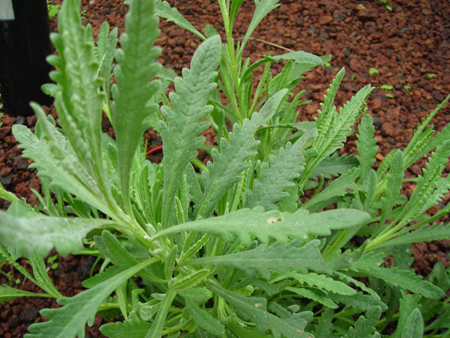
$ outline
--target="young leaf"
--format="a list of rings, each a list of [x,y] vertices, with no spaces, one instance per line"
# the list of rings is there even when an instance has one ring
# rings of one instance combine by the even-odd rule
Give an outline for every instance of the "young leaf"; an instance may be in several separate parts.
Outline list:
[[[220,61],[221,45],[220,36],[213,36],[204,42],[195,52],[191,62],[191,69],[183,69],[183,78],[175,78],[175,88],[178,93],[171,93],[170,98],[173,106],[173,110],[166,106],[161,109],[168,123],[160,121],[159,125],[164,145],[164,157],[163,161],[164,175],[163,205],[162,216],[163,227],[168,227],[174,204],[174,198],[183,173],[189,162],[197,156],[197,149],[204,142],[204,138],[197,135],[206,129],[208,122],[199,122],[214,108],[207,103],[216,85],[213,81],[216,75],[216,69]]]
[[[164,18],[169,22],[172,21],[178,26],[196,35],[202,40],[206,40],[205,36],[201,33],[188,21],[182,16],[176,8],[171,7],[167,1],[155,0],[155,15]]]
[[[328,308],[335,309],[339,307],[336,303],[329,299],[329,297],[324,293],[314,289],[309,289],[294,287],[286,287],[286,289],[284,290],[290,291],[302,297],[307,298],[314,301],[319,303]]]
[[[162,337],[162,333],[164,328],[167,315],[174,299],[176,295],[176,292],[170,289],[165,295],[162,301],[159,309],[155,319],[152,324],[152,325],[144,338],[158,338]]]
[[[82,239],[90,231],[96,228],[114,224],[112,220],[100,219],[65,218],[37,216],[30,218],[18,218],[14,217],[0,210],[0,243],[16,247],[18,255],[35,252],[38,257],[45,257],[54,246],[62,256],[66,256],[70,253],[76,254],[83,249]]]
[[[345,209],[329,210],[324,212],[313,214],[309,214],[307,210],[301,209],[292,214],[284,213],[273,210],[268,212],[264,212],[261,206],[251,210],[247,209],[241,209],[235,212],[222,216],[194,221],[171,227],[160,232],[156,235],[152,237],[152,240],[170,233],[193,231],[204,232],[223,237],[229,241],[233,241],[233,234],[238,235],[245,245],[249,245],[251,241],[251,236],[255,236],[260,239],[263,243],[267,243],[270,237],[274,238],[281,242],[286,242],[290,236],[303,240],[308,239],[308,234],[321,235],[329,235],[332,229],[340,229],[347,228],[361,224],[368,220],[370,217],[367,213],[354,209]]]
[[[45,309],[41,311],[42,316],[51,320],[50,321],[33,324],[29,327],[30,335],[26,336],[30,338],[73,338],[78,335],[81,338],[85,337],[85,326],[88,321],[88,325],[92,325],[98,309],[102,302],[118,287],[126,280],[153,262],[152,260],[147,260],[121,273],[89,290],[84,291],[73,297],[69,298],[62,298],[57,301],[64,307],[53,309]]]
[[[319,275],[311,272],[307,274],[293,273],[287,275],[295,279],[302,284],[307,284],[311,287],[332,292],[343,295],[353,295],[357,292],[352,288],[341,282],[335,280],[331,278],[324,275]]]
[[[348,335],[345,335],[344,338],[359,338],[363,337],[372,338],[377,338],[382,336],[377,332],[375,326],[378,322],[380,318],[381,314],[381,308],[378,306],[369,309],[366,313],[366,319],[364,316],[360,316],[354,326],[349,329]]]
[[[341,303],[347,306],[351,307],[365,311],[370,309],[374,307],[381,307],[382,311],[386,311],[388,309],[387,305],[380,300],[368,295],[363,294],[360,292],[354,295],[343,295],[330,293],[327,297],[337,303]]]
[[[329,268],[323,263],[323,259],[318,249],[320,242],[316,240],[308,243],[300,247],[298,242],[294,241],[286,245],[280,243],[276,243],[270,246],[262,244],[252,250],[243,251],[238,253],[221,256],[207,257],[196,259],[186,262],[186,264],[193,265],[204,265],[231,266],[244,271],[253,278],[259,275],[268,280],[271,274],[269,270],[273,270],[287,273],[293,270],[299,271],[306,274],[308,270],[323,272],[329,272]]]
[[[421,338],[423,337],[424,329],[424,324],[421,312],[418,308],[415,308],[408,317],[404,326],[401,334],[401,338]]]
[[[192,300],[186,299],[186,307],[193,320],[197,323],[198,326],[204,329],[208,332],[214,335],[223,335],[225,332],[225,328],[217,319],[213,317],[205,310],[196,305]]]
[[[360,174],[361,182],[364,181],[367,172],[371,169],[373,165],[376,161],[375,156],[378,150],[378,146],[376,146],[377,140],[374,136],[374,129],[372,117],[367,114],[362,118],[358,131],[357,137],[359,141],[356,142],[357,147],[359,154],[358,159],[360,163]]]
[[[247,191],[246,207],[251,208],[258,206],[262,206],[266,210],[278,209],[275,203],[279,202],[284,198],[289,195],[284,189],[295,185],[293,180],[299,176],[304,159],[302,153],[302,149],[308,139],[312,136],[307,133],[293,144],[287,142],[286,149],[280,148],[279,153],[277,157],[273,156],[270,157],[270,166],[265,163],[262,164],[260,180],[255,180],[253,184],[253,191]]]
[[[205,181],[205,186],[202,204],[199,210],[198,215],[204,218],[210,217],[220,199],[233,185],[241,180],[241,173],[251,165],[246,161],[256,154],[256,148],[259,143],[254,137],[254,134],[259,127],[270,119],[276,112],[288,90],[282,90],[270,98],[259,112],[253,114],[251,120],[245,119],[241,127],[238,123],[233,126],[233,132],[229,134],[229,144],[223,137],[220,142],[220,153],[214,148],[212,154],[213,162],[208,162],[208,172],[204,170],[202,174]]]
[[[187,276],[179,275],[176,277],[171,279],[168,284],[169,288],[173,290],[182,290],[191,288],[202,282],[210,273],[211,272],[207,269],[203,269],[191,273]]]
[[[208,287],[214,292],[225,300],[239,311],[250,317],[255,322],[258,329],[261,333],[265,333],[268,326],[274,338],[279,338],[283,335],[288,338],[302,338],[311,337],[303,331],[307,324],[307,321],[302,313],[295,313],[290,318],[284,319],[275,316],[267,311],[267,299],[258,297],[246,297],[222,288],[214,284],[209,284]]]
[[[131,214],[130,193],[130,172],[137,146],[143,134],[150,126],[149,116],[157,111],[156,105],[148,103],[159,87],[159,81],[150,81],[157,73],[160,65],[154,61],[160,55],[160,48],[152,48],[159,33],[158,28],[158,19],[153,16],[153,1],[141,0],[135,0],[131,2],[130,9],[126,17],[126,33],[122,34],[120,40],[122,49],[116,50],[116,59],[118,63],[113,70],[116,81],[112,88],[112,93],[114,100],[112,107],[112,117],[116,135],[118,170],[123,200],[129,214]]]
[[[326,179],[330,179],[334,176],[338,176],[345,173],[350,170],[358,166],[359,164],[358,160],[353,156],[343,155],[339,157],[337,153],[333,153],[332,155],[326,158],[318,164],[312,173],[312,177],[318,177],[322,176]]]

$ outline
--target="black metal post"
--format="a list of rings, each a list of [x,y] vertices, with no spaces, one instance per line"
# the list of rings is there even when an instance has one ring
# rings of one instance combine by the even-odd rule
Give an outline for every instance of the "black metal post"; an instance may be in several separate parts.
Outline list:
[[[49,24],[47,4],[46,0],[12,0],[14,19],[0,20],[0,89],[5,113],[11,116],[29,116],[34,114],[29,105],[29,101],[35,101],[42,105],[48,105],[52,104],[52,99],[41,91],[41,85],[50,82],[49,73],[52,69],[45,59],[51,52],[49,33]]]

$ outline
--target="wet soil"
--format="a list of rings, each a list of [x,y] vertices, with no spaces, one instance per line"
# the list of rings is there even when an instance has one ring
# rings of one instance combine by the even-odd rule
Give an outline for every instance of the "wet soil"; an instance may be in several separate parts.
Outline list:
[[[346,74],[335,102],[340,107],[362,87],[370,83],[376,88],[367,102],[368,112],[374,119],[379,149],[378,162],[393,148],[404,148],[418,123],[450,93],[450,2],[446,0],[392,0],[390,12],[378,1],[330,0],[282,0],[278,9],[269,14],[255,31],[244,55],[253,61],[270,52],[276,55],[291,51],[301,50],[320,55],[333,54],[330,66],[310,71],[298,86],[305,91],[304,99],[313,100],[310,104],[301,107],[298,120],[311,120],[316,117],[326,90],[339,69],[345,66]],[[0,129],[0,180],[7,189],[33,205],[39,204],[31,189],[40,190],[40,182],[34,169],[28,168],[29,161],[23,157],[11,130],[13,123],[27,124],[32,129],[36,121],[35,117],[17,118],[4,115],[0,120],[4,124]],[[37,312],[42,308],[59,306],[54,300],[45,298],[23,298],[0,304],[0,337],[23,337],[29,325],[43,320]],[[171,23],[161,20],[160,24],[161,34],[156,43],[164,48],[159,61],[179,73],[183,67],[188,66],[191,57],[201,40]],[[49,267],[49,274],[59,291],[66,296],[72,296],[82,291],[81,281],[88,277],[93,261],[81,256],[57,257],[58,267]],[[84,23],[91,23],[95,34],[105,19],[112,28],[117,27],[120,33],[124,31],[124,17],[128,9],[121,0],[83,0]],[[170,0],[170,4],[175,6],[198,29],[203,32],[206,25],[211,24],[223,35],[223,25],[218,4],[214,1]],[[414,245],[414,268],[418,274],[426,276],[437,261],[449,267],[450,239]],[[24,290],[40,292],[33,284],[26,280],[11,266],[4,265],[0,277],[0,284],[8,283]],[[235,23],[236,40],[243,36],[250,21],[254,6],[252,1],[245,1]],[[450,122],[450,104],[432,120],[437,131]],[[97,328],[105,321],[98,316],[93,326],[86,328],[86,337],[103,337]],[[422,159],[412,166],[408,175],[416,177],[421,172],[424,163]],[[356,153],[355,136],[349,139],[342,152]],[[151,131],[145,133],[151,147],[159,146],[155,132]],[[414,186],[405,186],[404,192],[409,196]],[[160,161],[162,155],[157,153],[150,160]],[[450,196],[446,196],[438,208],[448,203]],[[8,203],[0,200],[0,208],[7,209]],[[56,18],[51,23],[51,30],[56,31]],[[106,122],[103,131],[113,132]],[[53,108],[48,106],[47,111],[54,114]],[[282,68],[274,66],[274,74]],[[26,259],[19,262],[27,267]],[[61,0],[52,0],[57,5]]]

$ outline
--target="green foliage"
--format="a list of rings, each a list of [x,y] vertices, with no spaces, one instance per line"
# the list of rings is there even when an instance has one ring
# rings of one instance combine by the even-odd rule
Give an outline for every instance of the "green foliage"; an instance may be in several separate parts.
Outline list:
[[[38,120],[35,133],[18,124],[12,130],[42,181],[41,206],[33,208],[0,186],[0,198],[13,202],[8,210],[0,214],[0,250],[1,264],[10,264],[45,292],[31,293],[12,288],[14,280],[0,288],[0,303],[23,296],[54,297],[62,307],[40,311],[49,321],[32,324],[26,337],[85,337],[85,324],[92,325],[96,313],[117,321],[99,328],[107,337],[288,337],[380,337],[387,326],[396,328],[393,337],[437,336],[437,332],[450,328],[450,305],[443,298],[450,289],[450,270],[437,263],[426,280],[411,271],[411,243],[450,238],[449,226],[432,222],[450,212],[450,206],[426,215],[450,190],[450,178],[442,176],[450,154],[450,126],[435,134],[430,122],[450,96],[419,125],[409,145],[404,150],[394,149],[375,170],[377,148],[371,116],[363,116],[357,129],[357,156],[340,155],[340,150],[365,110],[365,102],[373,88],[367,85],[338,111],[333,102],[345,72],[341,69],[331,84],[315,122],[296,122],[302,93],[293,94],[304,72],[331,60],[299,51],[280,55],[268,55],[252,63],[242,59],[243,49],[260,21],[279,5],[277,0],[255,0],[255,12],[243,41],[235,44],[231,30],[242,1],[219,0],[227,40],[223,43],[213,27],[206,28],[204,36],[165,1],[131,0],[120,49],[116,51],[119,33],[103,23],[95,40],[91,27],[81,26],[80,0],[64,0],[59,17],[59,33],[51,36],[59,55],[48,57],[57,70],[50,75],[56,83],[45,87],[55,98],[58,124],[33,103]],[[158,35],[156,14],[199,36],[203,41],[193,56],[191,65],[179,76],[155,63],[161,49],[153,46]],[[56,290],[47,274],[55,256],[43,260],[53,247],[63,256],[70,253],[92,255],[101,265],[100,271],[82,283],[86,289],[74,297],[64,297]],[[143,134],[151,126],[161,133],[164,146],[164,161],[158,165],[145,160]],[[400,194],[407,168],[431,151],[424,173],[414,180],[416,186],[410,200]],[[101,132],[102,111],[108,116],[115,130],[115,141]],[[219,140],[215,146],[205,148],[202,134],[210,125]],[[208,150],[213,160],[204,165],[196,157],[199,148]],[[253,89],[253,71],[264,66],[262,77]],[[273,76],[270,64],[285,61],[282,71]],[[32,267],[32,274],[17,262],[22,254]],[[392,254],[395,266],[385,267],[384,260]],[[165,89],[171,81],[175,91],[166,96]]]

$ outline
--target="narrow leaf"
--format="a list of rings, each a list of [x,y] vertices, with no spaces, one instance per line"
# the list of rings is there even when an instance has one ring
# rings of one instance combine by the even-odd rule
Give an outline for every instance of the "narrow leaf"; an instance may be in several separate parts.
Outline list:
[[[3,303],[7,301],[22,297],[42,297],[46,298],[51,297],[51,295],[44,293],[39,293],[31,292],[13,288],[5,284],[5,285],[0,286],[0,303]]]
[[[186,307],[193,320],[197,323],[198,326],[204,329],[208,332],[215,335],[223,335],[225,332],[225,328],[217,319],[213,317],[205,310],[196,305],[192,300],[186,299]]]
[[[361,182],[363,182],[368,172],[376,161],[375,156],[378,150],[378,146],[376,146],[377,140],[374,136],[374,127],[372,117],[367,113],[362,119],[358,131],[357,137],[359,141],[356,142],[357,147],[359,154],[358,159],[360,163],[360,174]]]

